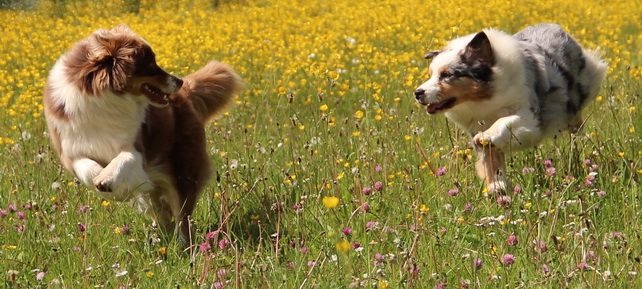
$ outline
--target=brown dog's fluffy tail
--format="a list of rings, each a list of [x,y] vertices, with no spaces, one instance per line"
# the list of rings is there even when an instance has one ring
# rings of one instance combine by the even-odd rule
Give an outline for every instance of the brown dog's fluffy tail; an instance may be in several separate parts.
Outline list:
[[[212,61],[197,71],[183,78],[184,83],[179,93],[190,99],[195,110],[203,122],[205,122],[222,112],[229,104],[235,95],[241,88],[241,81],[239,76],[228,65],[214,61]]]

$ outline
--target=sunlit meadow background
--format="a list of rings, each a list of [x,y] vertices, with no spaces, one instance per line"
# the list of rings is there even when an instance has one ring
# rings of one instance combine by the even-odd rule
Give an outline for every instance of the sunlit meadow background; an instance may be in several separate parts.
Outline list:
[[[642,116],[640,102],[642,63],[642,9],[637,1],[467,1],[457,5],[444,1],[155,1],[128,1],[98,4],[93,1],[4,1],[0,14],[0,281],[8,288],[446,288],[535,288],[586,287],[641,288],[642,222],[640,201],[642,170]],[[102,200],[62,169],[47,140],[40,98],[48,71],[56,59],[75,42],[99,28],[109,28],[121,23],[128,24],[151,43],[163,68],[182,76],[217,58],[234,66],[247,86],[230,112],[208,126],[210,155],[216,171],[194,214],[194,253],[184,252],[129,206]],[[446,40],[492,26],[511,32],[537,22],[559,22],[585,46],[601,50],[610,67],[600,95],[585,113],[587,121],[581,133],[547,141],[535,149],[514,154],[509,160],[508,173],[515,186],[506,196],[489,195],[476,177],[467,138],[442,116],[429,116],[413,102],[412,92],[428,75],[423,54],[444,44]]]

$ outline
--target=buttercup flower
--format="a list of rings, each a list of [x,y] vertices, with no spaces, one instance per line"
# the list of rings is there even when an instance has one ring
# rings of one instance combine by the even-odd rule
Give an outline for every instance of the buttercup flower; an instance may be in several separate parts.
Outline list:
[[[338,206],[340,202],[340,200],[338,197],[330,196],[326,196],[322,198],[322,202],[325,207],[329,209],[332,209]]]
[[[350,242],[345,239],[343,239],[337,243],[336,244],[335,246],[338,252],[345,253],[349,251],[352,247],[350,243]]]

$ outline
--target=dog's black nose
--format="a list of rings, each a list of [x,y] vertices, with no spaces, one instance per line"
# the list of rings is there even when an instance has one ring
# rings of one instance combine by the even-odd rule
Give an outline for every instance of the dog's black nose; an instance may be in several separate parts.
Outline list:
[[[183,83],[183,80],[179,78],[175,78],[175,81],[178,88],[182,87]]]
[[[415,89],[414,94],[416,99],[420,99],[425,94],[425,90],[420,88],[416,90]]]

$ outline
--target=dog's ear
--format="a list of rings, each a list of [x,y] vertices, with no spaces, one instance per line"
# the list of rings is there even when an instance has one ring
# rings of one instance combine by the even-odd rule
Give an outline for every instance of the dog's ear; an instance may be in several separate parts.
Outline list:
[[[477,62],[492,66],[495,64],[495,59],[491,44],[489,39],[485,32],[481,31],[475,35],[465,48],[462,58],[465,62],[472,63]]]
[[[424,56],[424,59],[431,59],[438,55],[438,54],[442,52],[438,50],[433,50],[435,51],[431,51],[427,52]]]
[[[100,30],[95,32],[84,44],[85,55],[80,57],[76,62],[80,64],[83,68],[81,72],[78,76],[82,78],[83,86],[87,92],[96,95],[100,95],[106,88],[118,92],[124,90],[128,76],[133,73],[134,65],[134,59],[136,52],[136,40],[126,31],[117,31],[113,29],[111,30]]]

